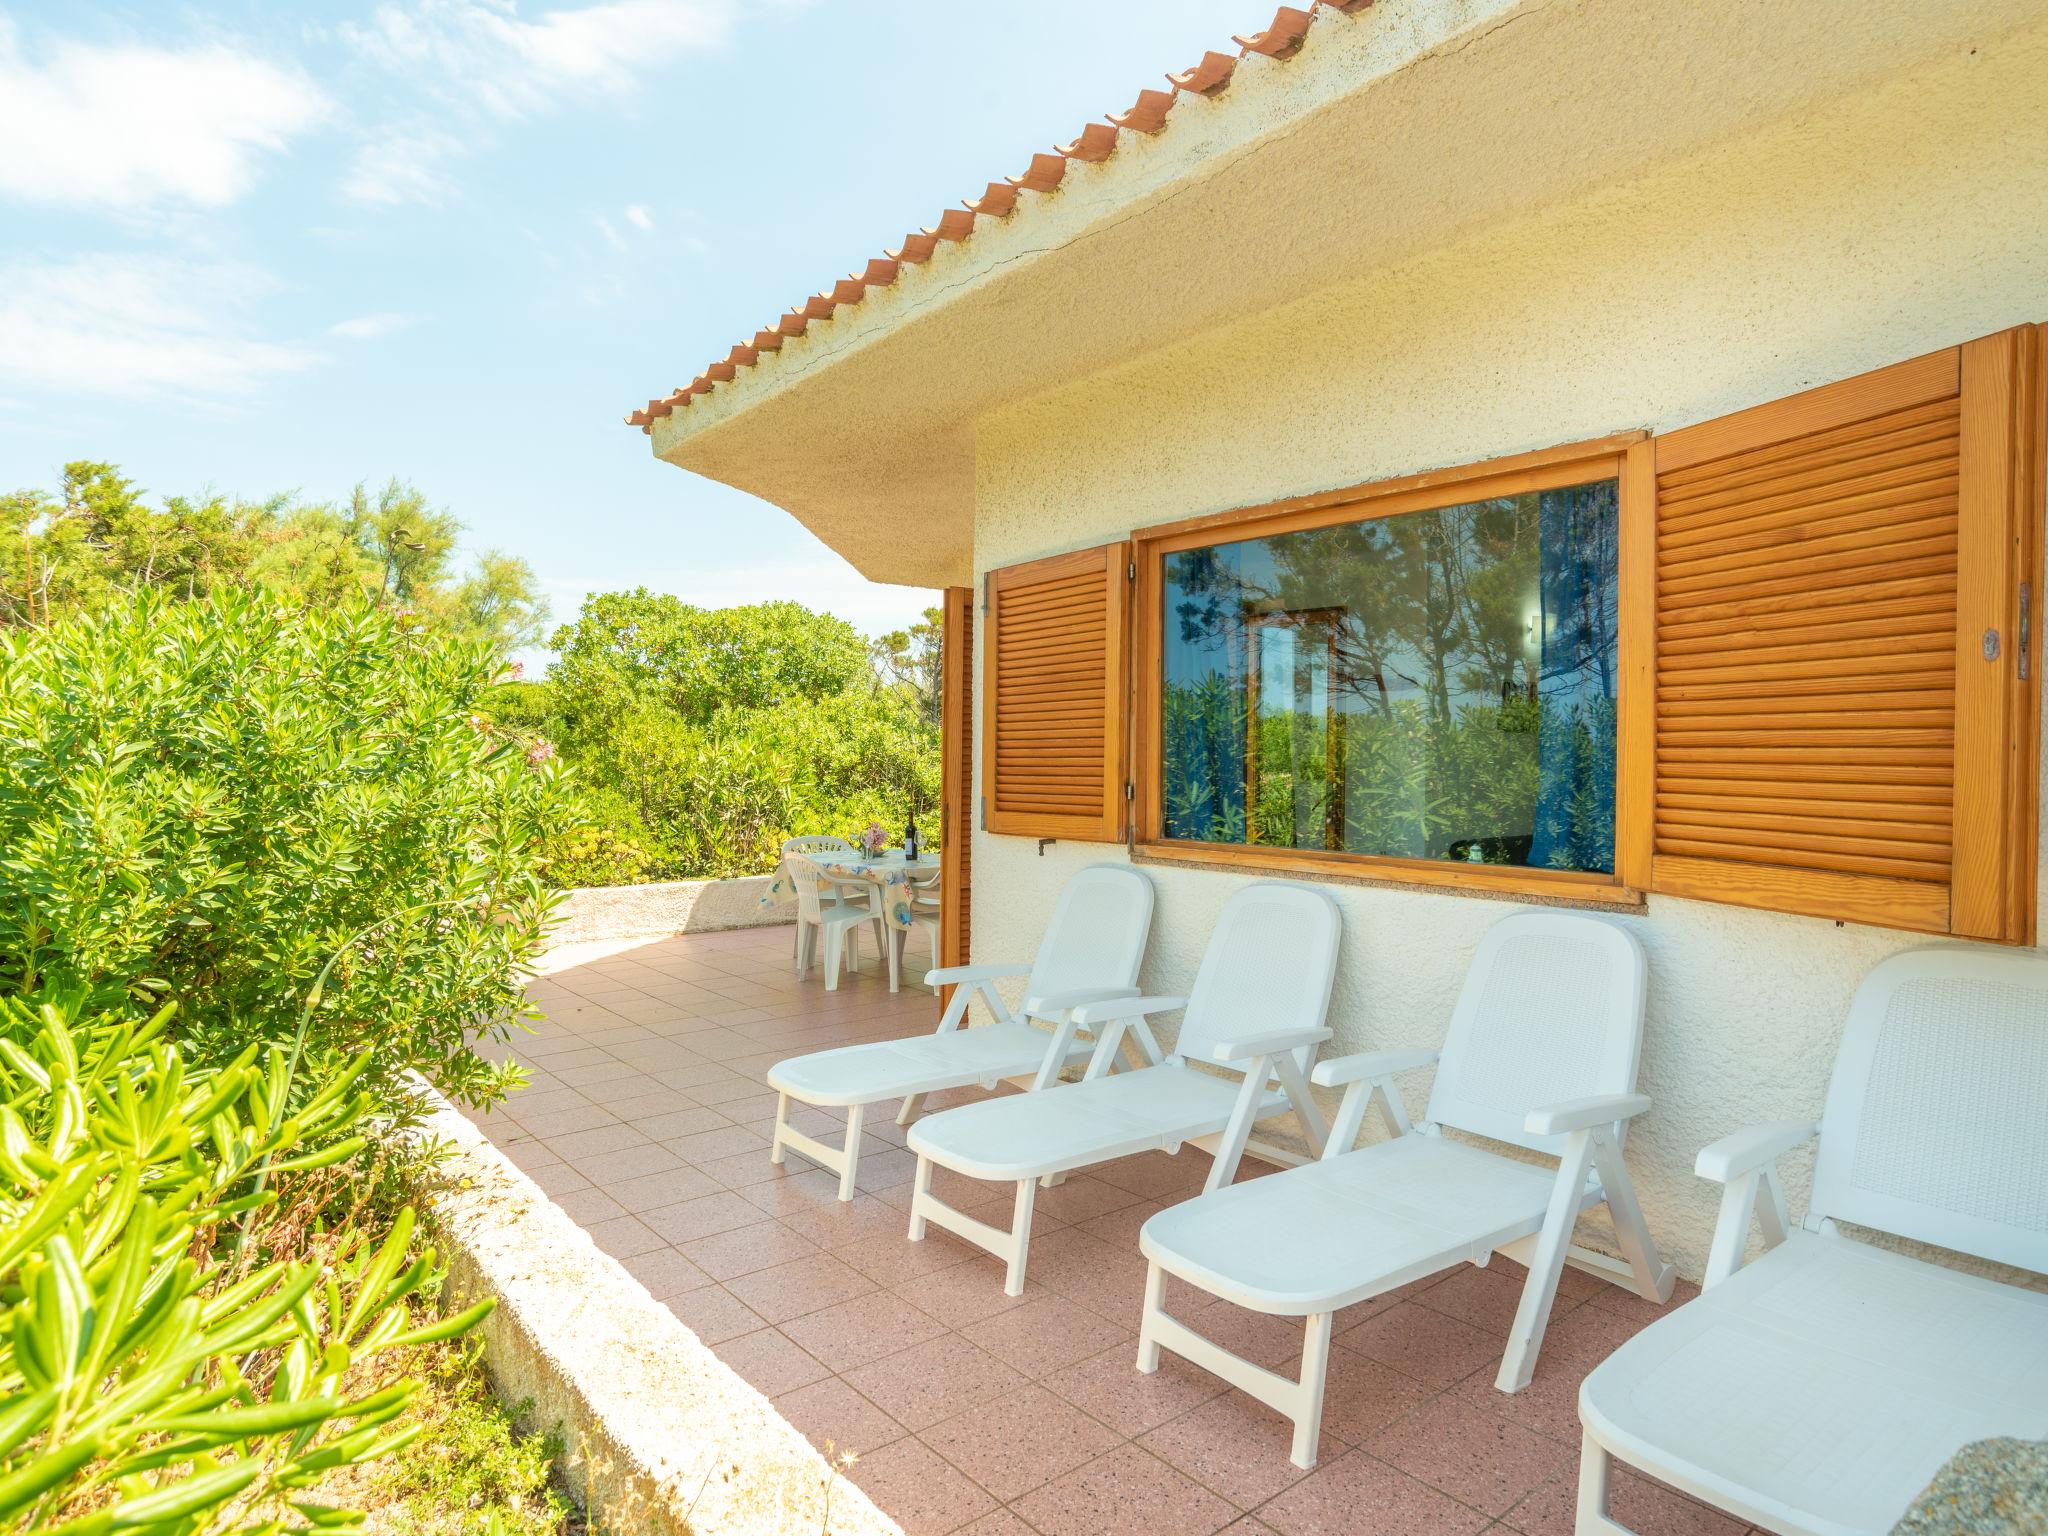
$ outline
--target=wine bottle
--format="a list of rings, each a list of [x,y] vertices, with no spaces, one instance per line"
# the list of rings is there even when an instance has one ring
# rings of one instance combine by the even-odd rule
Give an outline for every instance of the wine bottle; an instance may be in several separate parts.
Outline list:
[[[919,834],[916,825],[914,812],[912,812],[908,820],[903,843],[905,862],[915,862],[920,856],[921,850]]]

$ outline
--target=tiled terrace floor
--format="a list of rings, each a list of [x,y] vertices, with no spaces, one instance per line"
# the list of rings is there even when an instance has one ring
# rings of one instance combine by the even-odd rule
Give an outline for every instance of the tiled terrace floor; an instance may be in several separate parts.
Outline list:
[[[860,1453],[850,1475],[912,1535],[1061,1536],[1430,1536],[1470,1533],[1570,1536],[1575,1501],[1577,1384],[1591,1367],[1654,1314],[1634,1297],[1568,1270],[1533,1386],[1510,1398],[1491,1386],[1523,1272],[1503,1259],[1360,1305],[1338,1319],[1319,1469],[1305,1475],[1287,1461],[1287,1431],[1276,1415],[1169,1355],[1152,1378],[1133,1368],[1143,1270],[1135,1235],[1147,1215],[1198,1190],[1209,1161],[1200,1151],[1125,1159],[1039,1196],[1026,1294],[1008,1299],[996,1261],[935,1228],[919,1245],[905,1239],[912,1159],[889,1113],[874,1112],[854,1202],[835,1201],[836,1179],[792,1154],[781,1170],[767,1159],[775,1101],[763,1078],[774,1061],[809,1049],[930,1029],[936,1016],[930,992],[910,985],[893,997],[874,967],[833,994],[791,976],[789,928],[666,939],[542,978],[532,992],[551,1017],[512,1051],[532,1067],[533,1084],[483,1123],[493,1139],[681,1319],[813,1440]],[[1243,1312],[1181,1289],[1169,1305],[1202,1330],[1270,1366],[1298,1367],[1300,1326]],[[1659,1486],[1623,1475],[1616,1511],[1644,1536],[1741,1536],[1742,1525]],[[1005,1225],[1010,1192],[940,1175],[939,1194]],[[802,1128],[838,1137],[821,1112],[803,1111]]]

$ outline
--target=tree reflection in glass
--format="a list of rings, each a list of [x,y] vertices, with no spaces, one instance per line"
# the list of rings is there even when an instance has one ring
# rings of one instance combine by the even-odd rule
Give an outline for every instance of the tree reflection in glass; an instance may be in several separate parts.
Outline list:
[[[1617,634],[1618,500],[1612,479],[1184,551],[1165,557],[1163,720],[1164,836],[1179,839],[1602,872],[1613,870]]]

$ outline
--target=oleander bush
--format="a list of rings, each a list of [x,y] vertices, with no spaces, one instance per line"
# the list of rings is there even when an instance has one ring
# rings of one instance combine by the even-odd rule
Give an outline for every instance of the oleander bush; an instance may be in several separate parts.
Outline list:
[[[363,1088],[372,1061],[253,1043],[219,1066],[191,1065],[171,1034],[169,1005],[145,1017],[118,987],[98,994],[62,989],[0,999],[0,1530],[32,1536],[214,1536],[359,1529],[358,1517],[313,1496],[324,1478],[399,1450],[419,1427],[397,1422],[419,1387],[399,1372],[410,1350],[466,1332],[490,1304],[438,1319],[430,1303],[440,1278],[431,1248],[415,1246],[412,1211],[370,1224],[306,1225],[293,1187],[360,1154],[375,1098]]]
[[[544,865],[544,843],[574,834],[583,817],[557,763],[530,741],[494,728],[479,706],[502,670],[489,643],[460,643],[394,606],[361,600],[312,609],[257,591],[226,590],[192,603],[145,592],[45,626],[0,633],[0,992],[117,986],[147,1005],[172,1003],[182,1058],[195,1066],[233,1061],[250,1041],[281,1041],[300,1029],[302,1000],[326,973],[304,1037],[314,1054],[363,1059],[363,1085],[389,1102],[409,1068],[422,1071],[453,1097],[478,1104],[501,1096],[511,1077],[472,1049],[478,1038],[503,1036],[523,1013],[522,968],[537,954],[556,895]]]

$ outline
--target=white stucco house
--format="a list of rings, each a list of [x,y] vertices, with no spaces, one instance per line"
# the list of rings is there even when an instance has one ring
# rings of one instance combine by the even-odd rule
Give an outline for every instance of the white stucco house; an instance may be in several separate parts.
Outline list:
[[[948,589],[948,953],[958,960],[1030,954],[1065,878],[1088,862],[1136,860],[1159,893],[1145,986],[1184,991],[1224,900],[1260,875],[1325,882],[1345,916],[1330,1050],[1437,1045],[1479,936],[1519,902],[1568,903],[1615,914],[1647,947],[1651,980],[1641,1085],[1655,1102],[1627,1150],[1657,1244],[1691,1278],[1704,1265],[1718,1191],[1693,1176],[1695,1151],[1734,1126],[1817,1113],[1853,988],[1878,959],[1924,943],[2033,946],[2044,878],[2037,835],[2048,167],[2048,2],[2019,0],[1384,0],[1295,9],[1060,146],[791,310],[678,391],[631,414],[659,458],[784,507],[872,579]]]

